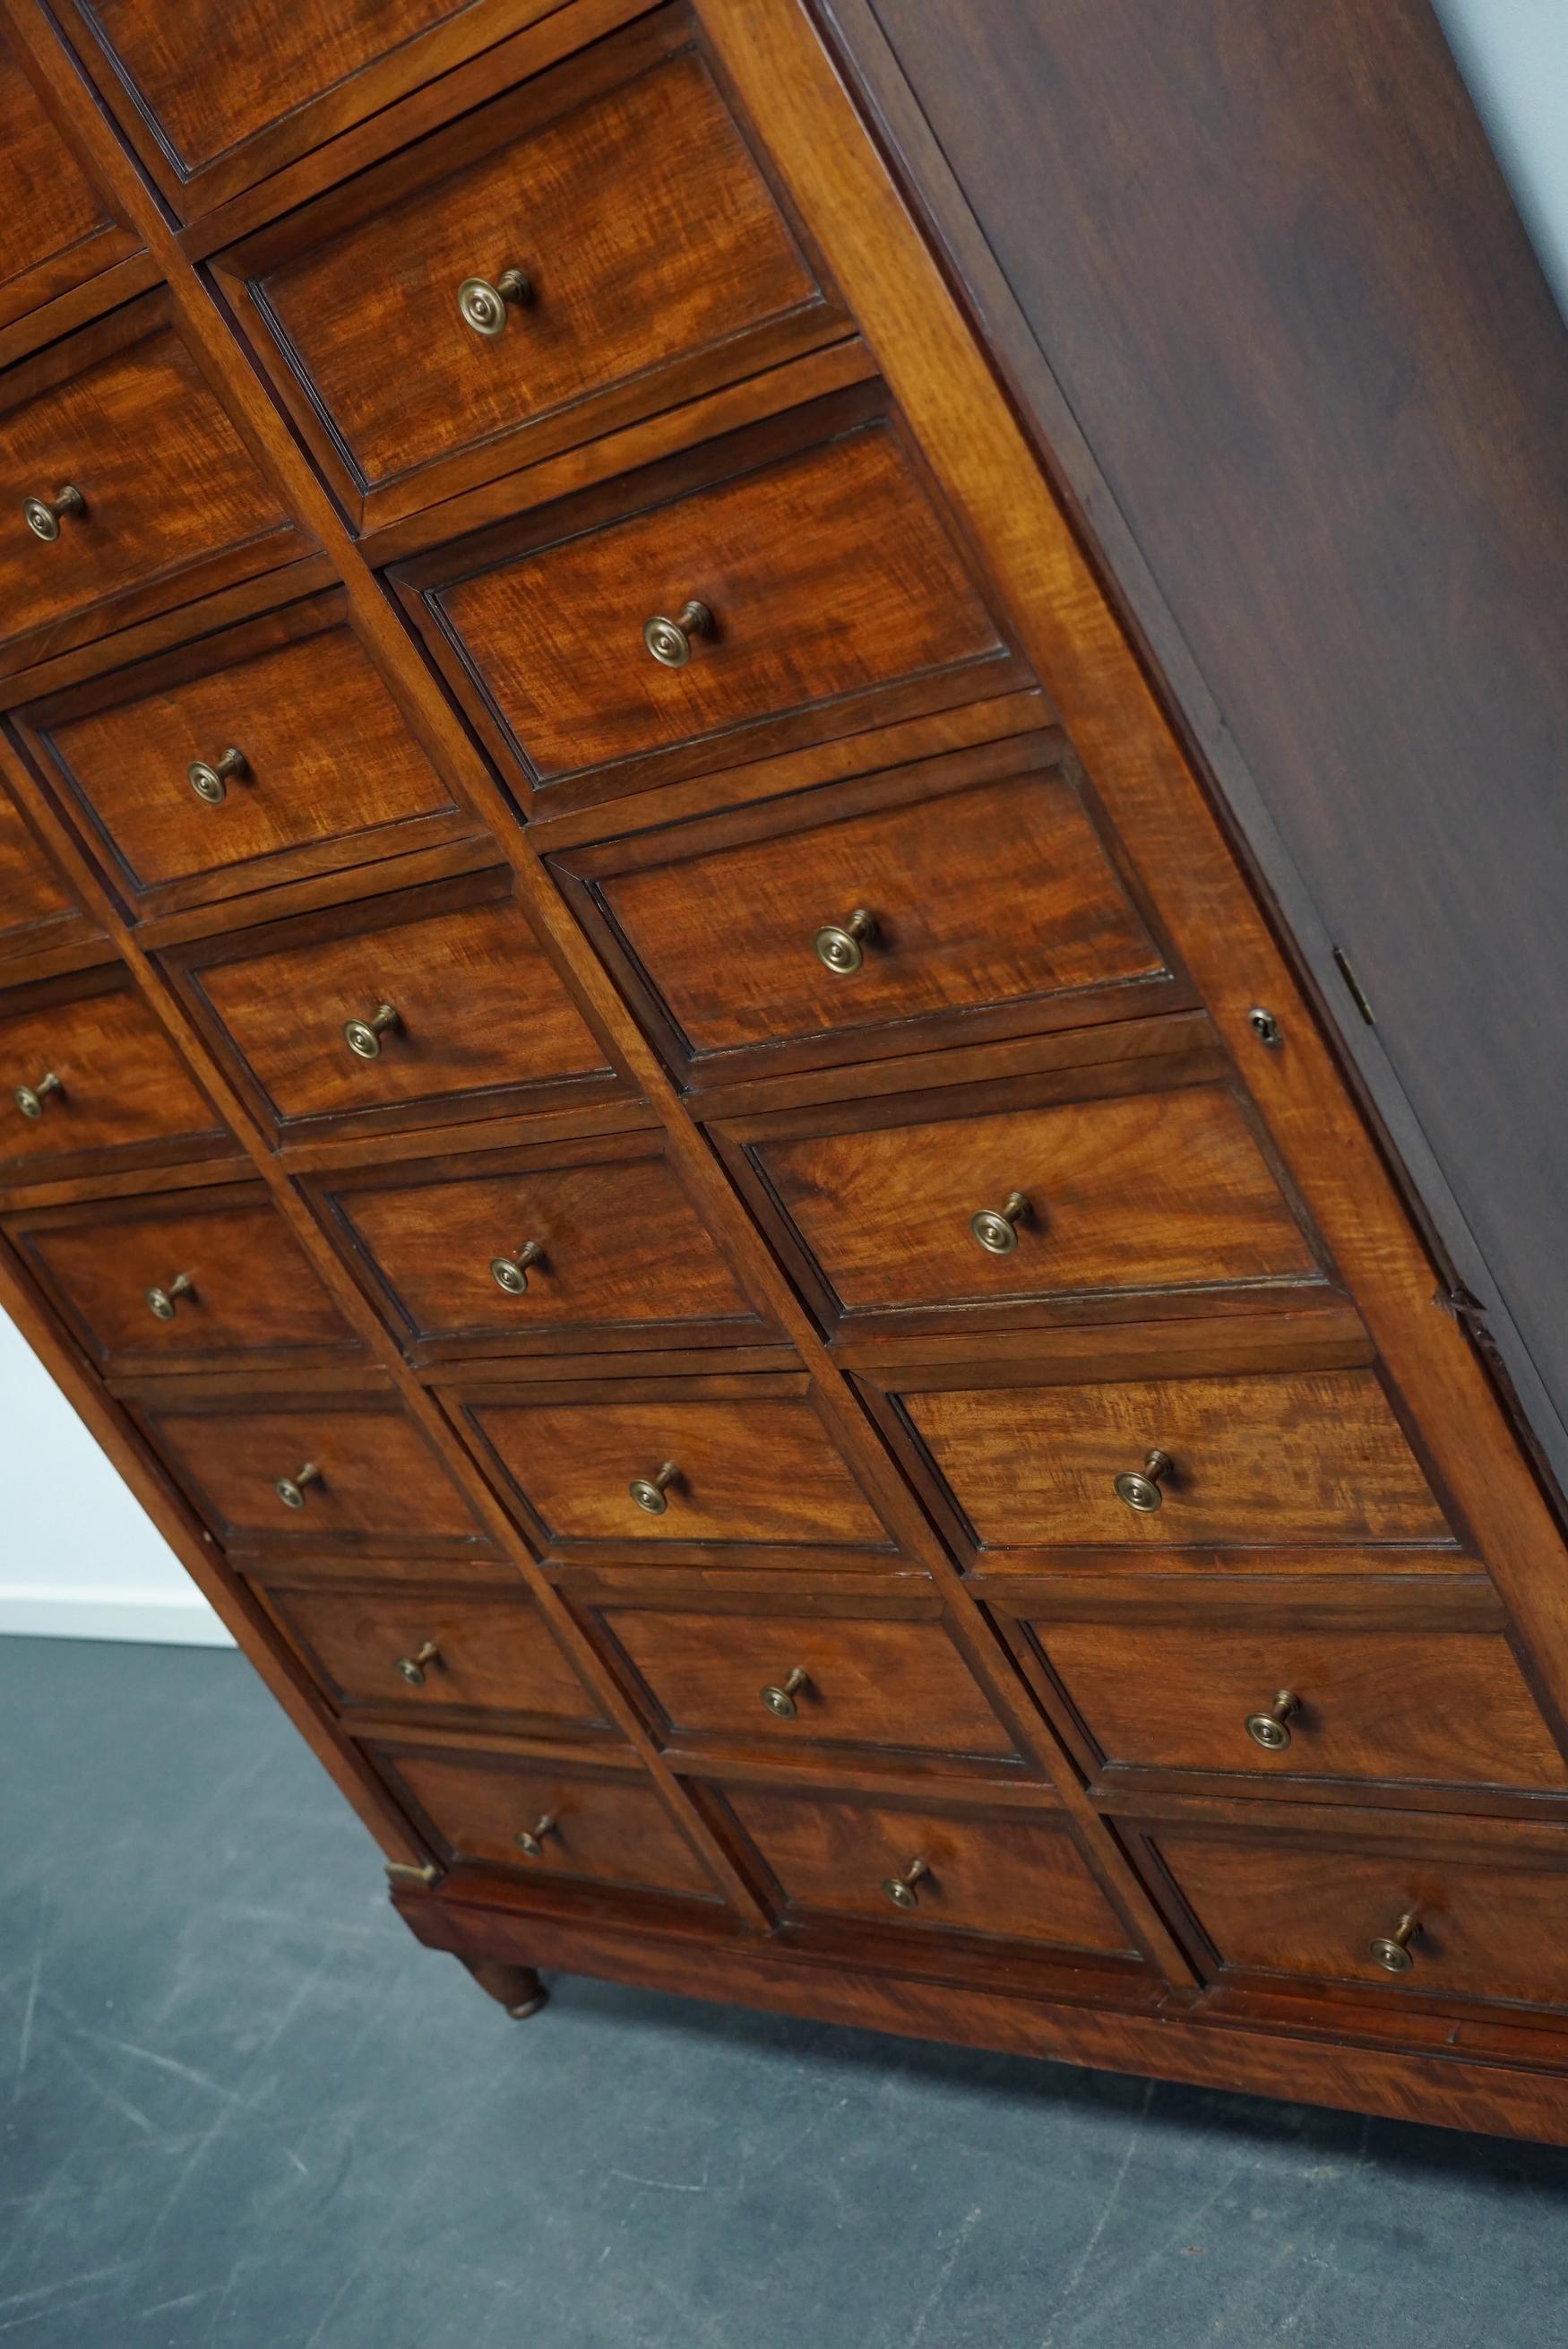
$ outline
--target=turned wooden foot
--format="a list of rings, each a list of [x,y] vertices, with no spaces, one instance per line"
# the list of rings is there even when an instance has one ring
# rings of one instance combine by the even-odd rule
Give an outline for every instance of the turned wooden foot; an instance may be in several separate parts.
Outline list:
[[[498,1960],[459,1960],[480,1989],[504,2007],[510,2017],[521,2021],[538,2013],[547,2002],[549,1994],[539,1974],[531,1968]]]

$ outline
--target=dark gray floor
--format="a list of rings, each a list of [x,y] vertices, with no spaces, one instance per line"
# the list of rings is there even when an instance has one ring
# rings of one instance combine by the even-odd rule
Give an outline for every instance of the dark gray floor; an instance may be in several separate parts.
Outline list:
[[[538,2021],[511,2025],[452,1962],[419,1951],[386,1907],[377,1855],[241,1661],[221,1653],[0,1640],[0,2349],[1175,2349],[1284,2343],[1295,2349],[1553,2349],[1568,2336],[1568,2155],[841,2033],[567,1981]]]

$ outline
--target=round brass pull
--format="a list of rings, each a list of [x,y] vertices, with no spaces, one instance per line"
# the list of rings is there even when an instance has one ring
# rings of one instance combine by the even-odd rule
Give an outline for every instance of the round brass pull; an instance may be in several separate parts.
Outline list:
[[[1268,1710],[1254,1713],[1246,1718],[1244,1725],[1249,1737],[1260,1747],[1270,1753],[1284,1752],[1292,1744],[1292,1733],[1288,1725],[1289,1719],[1300,1711],[1300,1698],[1291,1691],[1280,1691]]]
[[[18,1111],[29,1120],[36,1121],[43,1116],[46,1102],[52,1095],[64,1093],[64,1087],[57,1074],[50,1071],[40,1078],[35,1085],[20,1085],[14,1089],[13,1099]]]
[[[1003,1256],[1012,1253],[1017,1246],[1016,1225],[1029,1215],[1029,1203],[1026,1195],[1015,1190],[1008,1195],[1000,1210],[982,1209],[971,1216],[969,1227],[972,1237],[984,1251],[994,1256]]]
[[[204,805],[216,806],[225,800],[227,780],[243,776],[247,771],[247,762],[242,753],[232,745],[223,751],[216,762],[195,760],[187,767],[187,780],[194,794]]]
[[[344,1023],[342,1034],[351,1052],[362,1060],[372,1061],[379,1057],[382,1050],[381,1036],[384,1031],[399,1024],[399,1014],[392,1004],[383,1001],[367,1020],[353,1019]]]
[[[1377,1965],[1391,1974],[1404,1973],[1412,1968],[1414,1961],[1408,1946],[1408,1942],[1419,1934],[1421,1929],[1418,1918],[1413,1910],[1402,1915],[1391,1936],[1375,1939],[1369,1945],[1369,1954]]]
[[[880,1889],[892,1904],[903,1912],[913,1912],[918,1906],[918,1897],[913,1887],[930,1873],[928,1865],[923,1857],[915,1857],[908,1861],[901,1873],[883,1880]]]
[[[531,283],[523,270],[513,266],[504,271],[493,283],[479,275],[464,280],[458,290],[457,302],[463,323],[482,338],[494,339],[504,332],[511,307],[527,304],[531,298]]]
[[[418,1688],[426,1685],[427,1667],[437,1661],[439,1655],[438,1642],[428,1639],[413,1655],[397,1658],[394,1668],[401,1679],[410,1687]]]
[[[545,1837],[556,1829],[557,1822],[554,1814],[546,1814],[536,1822],[533,1827],[519,1830],[514,1839],[518,1847],[527,1858],[535,1860],[543,1857],[543,1842]]]
[[[152,1287],[145,1291],[145,1300],[153,1317],[160,1322],[167,1323],[174,1319],[179,1298],[194,1293],[194,1281],[188,1273],[181,1272],[165,1287]]]
[[[306,1463],[293,1477],[281,1477],[275,1481],[274,1491],[284,1506],[292,1510],[297,1511],[304,1508],[307,1487],[321,1481],[321,1470],[316,1463]]]
[[[803,1668],[796,1667],[791,1670],[781,1683],[766,1685],[759,1692],[762,1703],[774,1717],[780,1720],[791,1720],[797,1717],[798,1709],[795,1700],[797,1692],[809,1684],[809,1675]]]
[[[521,1296],[528,1290],[527,1268],[542,1260],[543,1254],[542,1244],[531,1239],[516,1250],[513,1256],[498,1256],[490,1261],[490,1276],[498,1287],[510,1296]]]
[[[645,622],[642,634],[645,648],[661,666],[676,670],[686,666],[691,657],[692,637],[711,636],[714,623],[711,612],[703,601],[689,597],[675,618],[656,614]]]
[[[1142,1470],[1123,1472],[1115,1477],[1114,1487],[1117,1497],[1136,1513],[1146,1514],[1157,1511],[1162,1506],[1161,1481],[1171,1473],[1174,1464],[1168,1454],[1158,1449],[1151,1449],[1145,1456]]]
[[[637,1477],[628,1486],[630,1495],[640,1509],[649,1514],[664,1514],[666,1508],[665,1488],[679,1473],[674,1462],[665,1462],[652,1479]]]
[[[61,520],[67,516],[82,517],[86,513],[86,503],[81,492],[68,482],[59,490],[53,500],[30,495],[24,500],[22,510],[27,527],[39,541],[51,543],[59,538]]]
[[[819,961],[834,975],[851,976],[861,968],[864,960],[863,946],[875,940],[876,920],[867,909],[861,907],[852,911],[842,925],[826,925],[816,931],[812,944]]]

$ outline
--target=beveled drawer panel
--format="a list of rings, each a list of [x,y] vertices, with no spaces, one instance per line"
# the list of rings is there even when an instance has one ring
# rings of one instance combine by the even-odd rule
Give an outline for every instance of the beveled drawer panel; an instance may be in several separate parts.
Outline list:
[[[209,1156],[231,1146],[210,1105],[192,1082],[157,1019],[126,981],[117,977],[61,980],[0,998],[0,1178],[9,1182],[65,1175],[90,1162],[160,1163],[181,1156]],[[27,1114],[18,1093],[31,1098],[35,1113]]]
[[[1109,1764],[1179,1771],[1243,1773],[1266,1779],[1331,1776],[1500,1787],[1557,1788],[1568,1784],[1568,1770],[1501,1633],[1380,1629],[1302,1630],[1285,1621],[1265,1631],[1198,1621],[1188,1625],[1036,1621],[1032,1628],[1048,1662]]]
[[[169,318],[168,296],[150,295],[14,367],[0,383],[0,629],[4,667],[15,667],[155,610],[272,567],[307,548]],[[54,504],[67,487],[77,493],[81,509],[59,513],[50,542],[35,535],[18,510],[28,496]]]
[[[395,1789],[407,1795],[436,1830],[441,1845],[453,1860],[518,1868],[541,1878],[583,1879],[595,1884],[716,1898],[713,1882],[650,1784],[640,1775],[520,1759],[430,1753],[387,1747],[377,1756]],[[526,1834],[538,1849],[531,1854],[518,1839]]]
[[[1186,1063],[1152,1059],[1006,1084],[840,1104],[740,1120],[722,1128],[762,1212],[780,1211],[824,1322],[917,1328],[1024,1319],[1036,1305],[1067,1316],[1087,1306],[1147,1310],[1152,1302],[1212,1312],[1217,1293],[1321,1285],[1324,1277],[1234,1081],[1211,1073],[1219,1056],[1203,1052]]]
[[[232,281],[247,285],[285,394],[367,525],[771,364],[846,328],[823,297],[692,37],[689,11],[665,10],[520,88],[245,243],[220,264]],[[466,286],[480,324],[470,324],[458,298]]]
[[[393,1587],[346,1588],[324,1584],[267,1588],[268,1605],[302,1657],[340,1710],[462,1714],[491,1726],[500,1716],[539,1729],[603,1727],[603,1715],[524,1591],[467,1590],[442,1581],[423,1588],[401,1581]]]
[[[865,1746],[908,1753],[1014,1761],[1016,1747],[940,1621],[782,1610],[743,1614],[605,1605],[598,1619],[646,1692],[665,1733],[672,1741],[774,1745],[781,1754],[822,1744]]]
[[[356,1352],[359,1344],[277,1212],[262,1193],[222,1187],[164,1198],[103,1201],[14,1216],[5,1226],[8,1236],[87,1349],[107,1366],[193,1370],[275,1357],[286,1361]]]
[[[477,827],[455,804],[347,620],[344,597],[334,592],[55,696],[19,713],[24,735],[98,846],[112,883],[135,909],[152,914],[435,844]]]
[[[24,962],[30,970],[65,966],[74,958],[88,959],[101,933],[79,908],[11,800],[0,791],[0,975]]]
[[[69,144],[57,130],[25,72],[18,48],[0,26],[0,326],[81,284],[136,251],[136,240],[119,226],[83,172]]]
[[[793,1381],[736,1378],[717,1392],[694,1380],[652,1388],[585,1388],[471,1396],[464,1415],[545,1537],[568,1556],[649,1550],[779,1555],[842,1552],[848,1563],[884,1562],[892,1544],[807,1395]]]
[[[1449,1545],[1453,1535],[1373,1372],[1347,1370],[1127,1381],[1119,1383],[957,1388],[906,1392],[902,1406],[984,1553],[997,1567],[1057,1545],[1168,1549],[1208,1545]],[[1142,1475],[1152,1452],[1171,1464],[1153,1482],[1160,1506],[1140,1510],[1119,1496],[1117,1479]]]
[[[1389,1996],[1465,1997],[1568,2006],[1568,1978],[1563,1961],[1563,1920],[1568,1914],[1568,1868],[1524,1869],[1455,1856],[1416,1856],[1160,1830],[1156,1847],[1215,1950],[1224,1973],[1255,1973],[1364,1984]],[[1395,1941],[1405,1919],[1417,1920],[1406,1944],[1408,1968],[1391,1972],[1372,1955],[1372,1944]]]
[[[142,1403],[139,1413],[151,1440],[219,1537],[231,1547],[393,1548],[406,1553],[437,1544],[467,1545],[481,1539],[474,1519],[424,1434],[389,1401],[313,1394],[284,1397],[270,1393],[262,1398],[188,1404],[173,1399]]]
[[[757,1334],[764,1326],[733,1277],[656,1141],[634,1136],[485,1158],[477,1171],[449,1165],[385,1170],[334,1187],[328,1197],[333,1223],[358,1270],[408,1347],[419,1356],[480,1350],[508,1352],[722,1342]]]
[[[171,957],[193,1009],[280,1137],[350,1124],[380,1127],[426,1123],[445,1111],[481,1116],[521,1107],[557,1108],[620,1091],[601,1048],[542,948],[504,874],[410,893],[206,942]]]
[[[1041,1030],[1141,1010],[1177,998],[1177,982],[1087,813],[1057,736],[1007,741],[767,804],[655,829],[550,860],[646,992],[672,1060],[699,1081],[724,1081],[765,1071],[986,1035]]]
[[[830,437],[806,440],[819,411],[806,409],[763,434],[738,435],[692,458],[633,477],[616,519],[605,514],[606,495],[537,513],[406,566],[399,574],[432,645],[491,743],[525,786],[550,787],[565,805],[850,731],[873,721],[994,693],[1022,676],[938,514],[912,451],[890,420],[866,418],[869,394],[826,404],[844,426]],[[669,667],[651,654],[643,629],[655,619],[676,622],[691,601],[701,606],[666,648],[690,657]],[[784,434],[801,444],[779,454]]]
[[[895,1804],[734,1787],[726,1789],[726,1802],[777,1882],[788,1914],[797,1918],[819,1914],[867,1920],[905,1930],[943,1929],[1114,1955],[1130,1954],[1129,1934],[1092,1876],[1062,1821],[1047,1816],[987,1816],[924,1804]],[[885,1888],[902,1881],[907,1888],[908,1906],[894,1902]]]

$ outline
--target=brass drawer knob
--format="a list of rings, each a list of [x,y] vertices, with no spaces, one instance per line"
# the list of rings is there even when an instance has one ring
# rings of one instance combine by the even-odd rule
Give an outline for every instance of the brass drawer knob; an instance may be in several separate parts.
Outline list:
[[[42,1117],[46,1101],[52,1095],[64,1093],[64,1087],[57,1074],[51,1071],[43,1076],[33,1085],[21,1084],[14,1089],[13,1099],[16,1108],[26,1118],[35,1121]]]
[[[674,618],[656,614],[644,623],[643,638],[646,649],[661,666],[676,670],[686,666],[691,657],[693,637],[712,635],[713,616],[708,607],[697,598],[689,598]]]
[[[544,1838],[556,1829],[556,1819],[554,1814],[546,1814],[536,1822],[533,1827],[520,1830],[514,1839],[524,1857],[530,1859],[540,1859],[543,1855]]]
[[[1287,1722],[1300,1711],[1300,1699],[1294,1692],[1280,1691],[1268,1710],[1254,1713],[1246,1718],[1244,1725],[1249,1737],[1260,1747],[1270,1753],[1283,1752],[1290,1746],[1293,1737]]]
[[[1400,1918],[1391,1936],[1376,1939],[1369,1943],[1369,1954],[1377,1965],[1391,1974],[1400,1974],[1409,1971],[1415,1963],[1407,1944],[1421,1931],[1419,1920],[1415,1911],[1408,1911]]]
[[[1114,1478],[1114,1488],[1117,1497],[1136,1513],[1146,1514],[1158,1511],[1162,1505],[1161,1483],[1173,1468],[1172,1459],[1161,1450],[1152,1449],[1146,1454],[1141,1471],[1122,1472]]]
[[[381,1038],[383,1032],[399,1024],[399,1014],[392,1004],[383,1000],[366,1021],[353,1018],[343,1024],[342,1034],[351,1052],[362,1060],[372,1061],[379,1057],[382,1050]]]
[[[999,1210],[981,1209],[971,1217],[969,1227],[972,1237],[984,1251],[994,1256],[1003,1256],[1012,1253],[1017,1246],[1016,1225],[1029,1215],[1029,1203],[1026,1195],[1015,1190],[1009,1194]]]
[[[321,1470],[316,1463],[306,1463],[293,1477],[284,1476],[275,1480],[274,1490],[278,1497],[287,1508],[296,1511],[304,1508],[307,1487],[321,1481]]]
[[[225,800],[227,780],[242,776],[248,768],[242,752],[232,746],[224,750],[216,762],[198,760],[191,761],[187,768],[187,780],[193,793],[204,805],[216,806]]]
[[[641,1510],[653,1515],[664,1514],[666,1508],[665,1488],[679,1473],[674,1462],[665,1462],[660,1465],[653,1478],[635,1478],[628,1487],[630,1495]]]
[[[411,1687],[418,1688],[426,1685],[427,1667],[438,1660],[439,1655],[438,1642],[428,1639],[413,1655],[397,1658],[394,1668],[405,1683]]]
[[[194,1293],[194,1283],[191,1276],[182,1271],[164,1287],[152,1287],[145,1291],[145,1300],[153,1317],[160,1322],[167,1323],[174,1319],[179,1298]]]
[[[792,1668],[781,1683],[766,1685],[759,1692],[762,1703],[774,1717],[780,1720],[791,1720],[797,1717],[798,1709],[795,1700],[797,1692],[809,1684],[809,1675],[803,1668]]]
[[[812,944],[818,959],[829,970],[840,976],[852,975],[862,967],[864,945],[874,940],[876,933],[875,918],[866,908],[857,907],[841,925],[826,925],[816,931]]]
[[[542,1260],[543,1254],[542,1244],[531,1239],[516,1250],[513,1256],[498,1256],[490,1261],[490,1276],[498,1287],[510,1296],[521,1296],[528,1290],[527,1268]]]
[[[882,1881],[881,1890],[892,1905],[903,1912],[913,1912],[918,1906],[918,1897],[913,1887],[930,1873],[928,1865],[923,1857],[915,1857],[908,1861],[902,1872]]]
[[[24,499],[22,510],[27,527],[39,541],[51,543],[59,538],[61,520],[67,516],[83,517],[86,512],[85,501],[80,492],[68,482],[59,490],[53,501],[31,495]]]
[[[457,302],[463,323],[482,338],[494,339],[504,332],[511,307],[526,305],[531,298],[531,285],[526,273],[519,267],[506,269],[493,283],[479,275],[464,280],[458,290]]]

